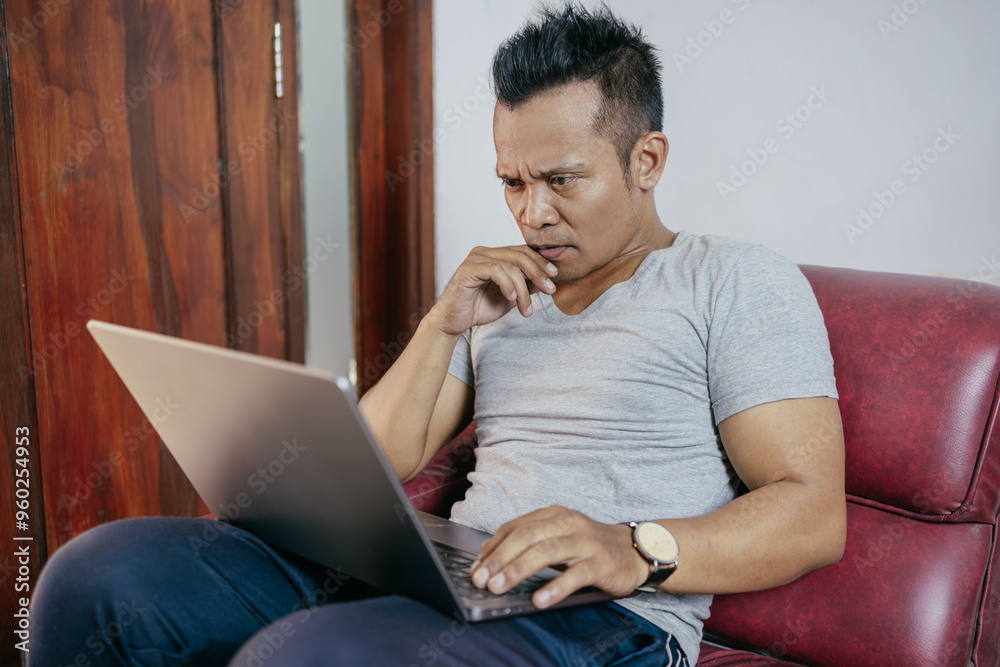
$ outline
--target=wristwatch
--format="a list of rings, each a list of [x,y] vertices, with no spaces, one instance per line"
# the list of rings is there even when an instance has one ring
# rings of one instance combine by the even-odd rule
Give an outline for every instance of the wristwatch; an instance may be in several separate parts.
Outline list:
[[[633,546],[650,565],[650,576],[637,590],[648,592],[654,592],[657,586],[663,583],[678,567],[679,548],[676,540],[669,530],[654,522],[633,522],[625,523],[633,530],[632,534]]]

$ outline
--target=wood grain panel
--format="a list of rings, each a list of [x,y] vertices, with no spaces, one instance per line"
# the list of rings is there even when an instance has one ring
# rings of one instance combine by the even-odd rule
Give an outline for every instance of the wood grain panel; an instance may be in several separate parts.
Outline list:
[[[0,184],[0,322],[0,464],[0,488],[5,489],[0,498],[0,542],[6,546],[0,554],[0,616],[5,630],[22,608],[19,601],[30,596],[40,568],[46,557],[46,541],[34,397],[34,383],[29,368],[30,350],[27,329],[26,293],[24,287],[24,263],[21,248],[11,102],[6,43],[4,39],[0,44]],[[0,645],[0,664],[10,667],[20,664],[20,652],[15,645],[21,639],[5,631],[4,641]],[[27,457],[17,450],[19,429],[27,429]],[[17,499],[17,479],[27,482],[27,498]],[[25,512],[25,526],[18,528],[19,510]],[[28,552],[26,567],[17,552]],[[33,539],[16,542],[15,537]]]
[[[222,159],[227,177],[225,194],[230,282],[229,343],[231,347],[279,358],[287,357],[289,342],[285,336],[289,293],[294,274],[286,271],[286,245],[293,241],[282,232],[282,193],[278,187],[282,135],[291,131],[298,112],[294,106],[277,104],[274,89],[274,26],[277,16],[275,2],[246,2],[219,12],[219,53],[221,73],[221,121],[223,129]],[[301,286],[294,296],[301,298]]]
[[[370,388],[395,358],[434,299],[432,39],[433,3],[429,0],[357,0],[352,3],[350,52],[352,59],[352,153],[355,175],[355,196],[358,369],[360,390]]]
[[[419,193],[417,208],[417,258],[419,269],[415,277],[419,282],[418,293],[420,312],[425,314],[436,300],[435,240],[434,207],[434,148],[436,137],[434,122],[433,83],[433,0],[425,0],[419,3],[414,28],[414,71],[415,87],[413,94],[415,113],[415,139],[421,151],[426,154],[426,163],[415,176],[414,192]]]
[[[281,228],[284,241],[285,261],[281,288],[286,289],[286,358],[301,363],[305,363],[305,351],[306,307],[304,286],[295,289],[291,276],[295,275],[294,267],[309,267],[304,264],[303,212],[301,169],[302,158],[299,148],[299,127],[297,110],[299,105],[298,66],[298,47],[295,4],[293,0],[281,0],[278,7],[278,16],[283,28],[284,96],[277,104],[282,117],[288,119],[288,124],[281,129],[278,141],[280,146],[279,167],[281,206]]]
[[[110,0],[103,3],[62,4],[33,36],[10,51],[10,64],[31,340],[48,542],[53,549],[88,527],[124,516],[193,513],[199,510],[195,494],[82,325],[92,317],[218,344],[223,344],[225,292],[221,211],[216,198],[204,198],[206,177],[215,172],[219,143],[211,9],[205,3],[188,0],[141,2]],[[5,0],[6,25],[21,26],[39,10],[33,0]]]
[[[382,0],[353,0],[350,4],[349,36],[354,37],[350,42],[350,66],[351,152],[354,192],[352,207],[354,212],[355,330],[357,369],[359,395],[371,387],[386,370],[374,363],[372,351],[384,337],[389,284],[379,254],[384,246],[384,228],[387,222],[387,201],[383,176],[387,171],[385,125],[386,107],[384,37],[381,30],[370,36],[363,32],[366,25],[378,11],[383,11]]]
[[[33,583],[46,554],[86,528],[121,517],[143,515],[192,515],[206,510],[83,326],[93,318],[298,360],[304,356],[304,285],[298,140],[294,0],[107,0],[73,3],[0,0],[4,28],[0,85],[0,346],[0,471],[5,489],[14,475],[17,427],[29,428],[31,494],[27,521],[34,538],[28,580]],[[275,15],[284,22],[285,95],[280,102],[273,95],[273,27]],[[0,498],[0,536],[10,545],[17,530],[11,493]],[[0,584],[13,590],[19,563],[0,555]],[[18,665],[20,656],[10,641],[0,646],[0,665]],[[17,611],[10,594],[0,595],[0,611],[8,620]],[[254,330],[241,341],[237,324],[242,315]],[[263,308],[264,321],[254,325],[253,310]],[[164,397],[169,420],[171,397]]]

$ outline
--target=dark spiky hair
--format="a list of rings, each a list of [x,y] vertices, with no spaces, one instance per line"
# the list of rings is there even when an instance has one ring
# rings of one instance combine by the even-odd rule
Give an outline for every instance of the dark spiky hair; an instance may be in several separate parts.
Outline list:
[[[562,85],[580,82],[596,81],[601,97],[593,128],[615,146],[625,175],[626,184],[631,187],[630,161],[633,148],[638,138],[651,131],[662,131],[663,106],[660,73],[661,66],[655,48],[647,42],[640,28],[621,20],[604,4],[592,12],[575,2],[568,2],[562,9],[542,8],[537,20],[528,22],[498,48],[492,64],[493,83],[498,102],[513,110],[536,95]]]

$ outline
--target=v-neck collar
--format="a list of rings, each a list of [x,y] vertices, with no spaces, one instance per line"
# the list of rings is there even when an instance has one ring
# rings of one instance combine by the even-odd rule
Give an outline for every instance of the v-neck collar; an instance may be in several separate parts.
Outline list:
[[[600,308],[602,303],[613,297],[619,291],[630,288],[655,262],[649,260],[654,256],[671,250],[687,240],[688,233],[682,230],[678,232],[672,244],[667,247],[654,250],[646,255],[634,273],[628,279],[614,284],[609,287],[582,311],[574,315],[568,315],[560,310],[554,301],[551,295],[539,292],[534,295],[534,299],[546,320],[555,323],[565,322],[570,320],[586,318],[589,314]]]

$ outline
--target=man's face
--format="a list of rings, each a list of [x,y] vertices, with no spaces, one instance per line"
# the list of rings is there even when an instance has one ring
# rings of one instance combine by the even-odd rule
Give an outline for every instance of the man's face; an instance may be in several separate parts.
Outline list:
[[[614,145],[593,130],[600,93],[594,83],[578,83],[559,87],[536,96],[513,110],[497,104],[494,118],[494,134],[497,157],[497,174],[503,180],[506,201],[526,242],[558,267],[557,283],[573,281],[589,275],[640,244],[642,240],[640,194],[639,188],[626,189],[622,168]]]

